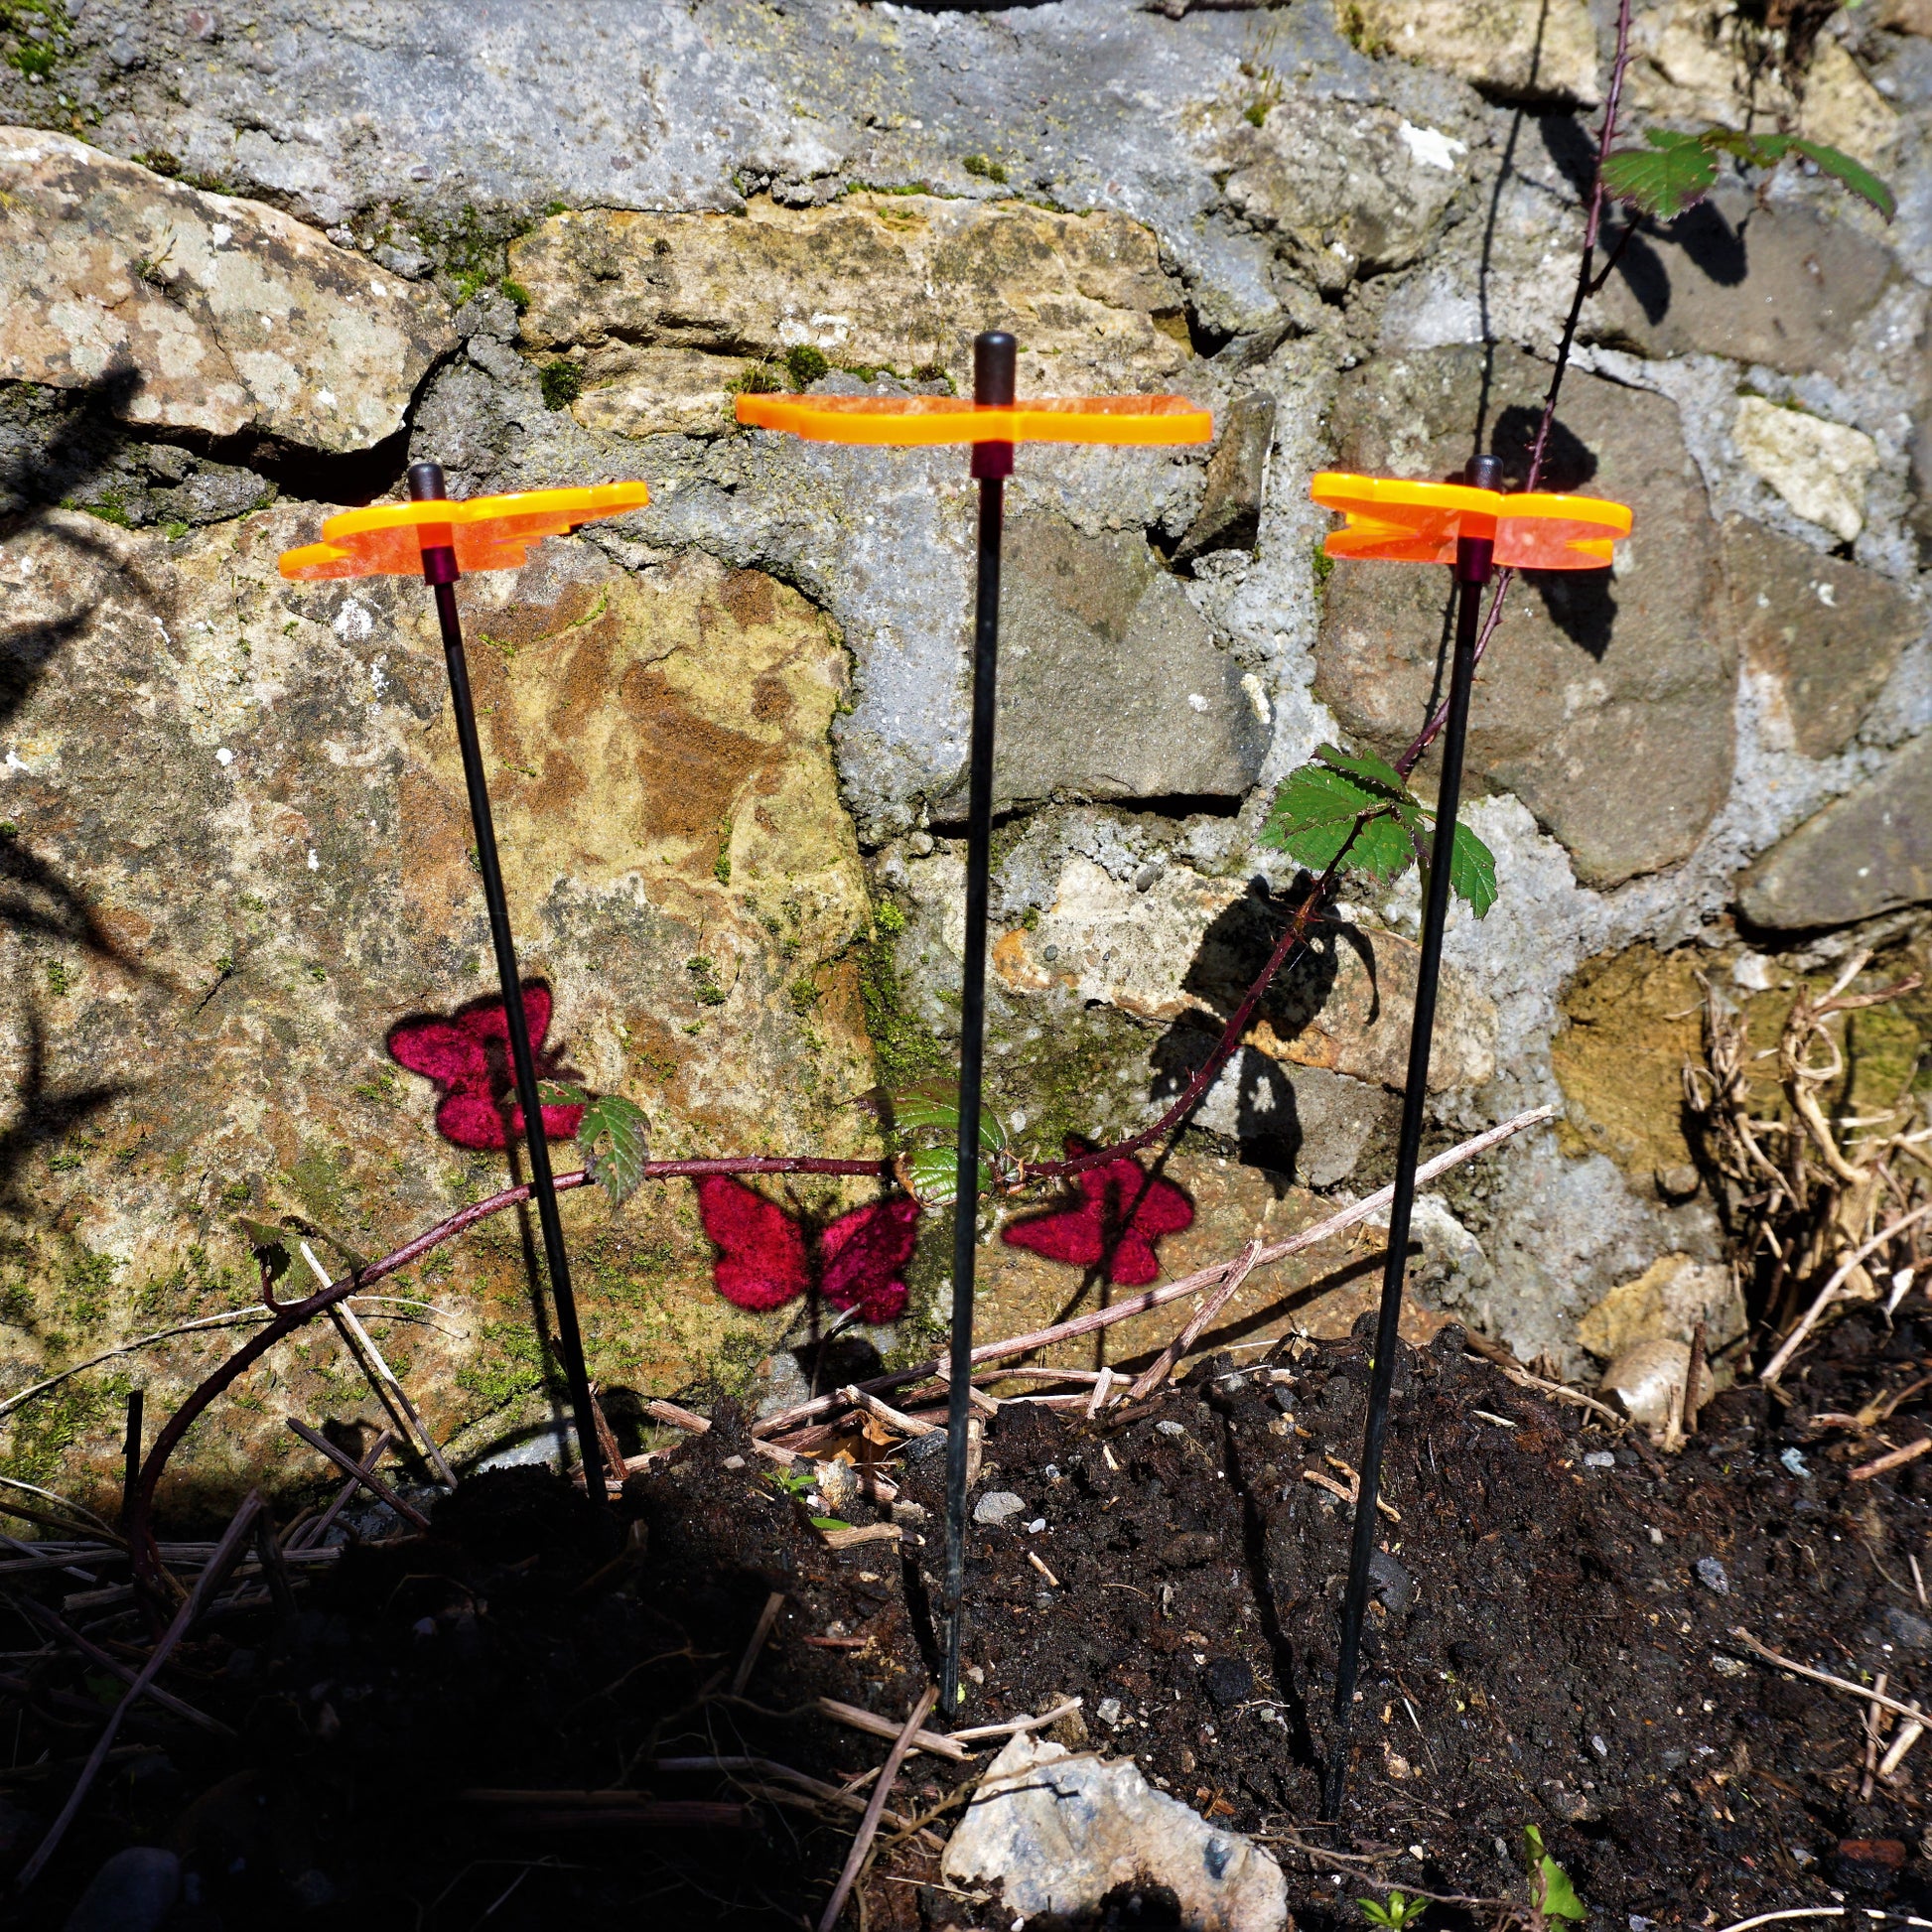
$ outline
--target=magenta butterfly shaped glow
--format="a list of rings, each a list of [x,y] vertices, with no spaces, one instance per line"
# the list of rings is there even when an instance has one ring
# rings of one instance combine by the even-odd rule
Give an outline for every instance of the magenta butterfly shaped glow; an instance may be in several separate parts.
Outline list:
[[[815,1258],[810,1251],[805,1227],[778,1205],[741,1181],[726,1175],[708,1175],[696,1182],[704,1230],[720,1252],[714,1268],[715,1285],[726,1300],[748,1311],[766,1311],[780,1307],[815,1285],[828,1303],[840,1310],[857,1308],[866,1321],[877,1324],[895,1319],[904,1308],[908,1293],[901,1275],[915,1247],[919,1206],[907,1198],[871,1202],[832,1221],[818,1236]]]
[[[1195,1216],[1191,1200],[1177,1185],[1158,1176],[1150,1178],[1138,1161],[1124,1156],[1075,1176],[1081,1197],[1076,1204],[1011,1224],[1003,1230],[1003,1240],[1051,1260],[1087,1268],[1105,1262],[1106,1279],[1115,1285],[1140,1286],[1157,1281],[1161,1267],[1153,1245],[1164,1235],[1184,1230]],[[1077,1141],[1068,1140],[1065,1151],[1070,1159],[1085,1151]]]
[[[522,1136],[524,1128],[520,1107],[507,1101],[512,1086],[505,1006],[499,998],[463,1009],[450,1018],[420,1018],[401,1021],[387,1034],[387,1050],[398,1063],[446,1088],[435,1118],[439,1132],[456,1146],[476,1150],[502,1150],[507,1144],[507,1128]],[[540,1079],[552,1077],[559,1054],[541,1050],[553,1007],[549,988],[531,984],[522,990],[524,1013]],[[545,1138],[564,1141],[575,1136],[585,1108],[581,1105],[544,1105],[541,1109]]]

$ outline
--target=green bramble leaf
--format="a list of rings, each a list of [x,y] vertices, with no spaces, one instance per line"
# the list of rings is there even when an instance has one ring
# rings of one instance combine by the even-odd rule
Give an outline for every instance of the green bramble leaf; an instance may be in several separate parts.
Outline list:
[[[902,1132],[933,1130],[957,1135],[959,1114],[956,1102],[917,1093],[893,1096],[893,1116],[897,1128]]]
[[[1310,870],[1324,871],[1346,847],[1348,867],[1387,881],[1401,874],[1413,856],[1410,842],[1397,815],[1403,803],[1380,784],[1369,784],[1348,771],[1312,762],[1298,768],[1283,782],[1259,838],[1262,844],[1283,851]]]
[[[1644,131],[1650,149],[1618,149],[1604,159],[1601,178],[1606,193],[1615,199],[1632,204],[1645,215],[1670,220],[1703,199],[1715,184],[1717,172],[1716,155],[1702,138],[1658,129]]]
[[[1331,745],[1323,744],[1312,754],[1316,762],[1347,773],[1373,789],[1382,791],[1392,799],[1413,802],[1413,795],[1406,781],[1392,765],[1373,753],[1346,753]]]
[[[649,1158],[647,1117],[632,1101],[608,1093],[588,1102],[576,1136],[595,1179],[605,1188],[614,1210],[629,1197],[639,1184]],[[571,1100],[560,1104],[579,1104]]]
[[[905,1164],[910,1189],[922,1206],[939,1207],[953,1203],[957,1190],[957,1151],[952,1145],[917,1151]],[[983,1193],[992,1191],[991,1165],[983,1158],[979,1164],[978,1189]]]
[[[588,1105],[589,1095],[583,1088],[568,1082],[541,1080],[537,1083],[540,1106],[561,1106]]]
[[[1895,213],[1895,200],[1887,186],[1867,168],[1840,150],[1809,139],[1793,139],[1790,149],[1809,160],[1824,173],[1838,180],[1843,186],[1874,207],[1888,223]]]
[[[1494,855],[1465,823],[1455,824],[1449,863],[1449,883],[1451,892],[1469,904],[1475,917],[1480,920],[1495,901],[1498,894]]]
[[[960,1117],[956,1098],[929,1093],[911,1092],[894,1097],[893,1114],[897,1127],[903,1132],[937,1130],[957,1139]],[[980,1143],[983,1149],[996,1154],[1008,1146],[1007,1132],[992,1109],[983,1106],[980,1118]]]
[[[1602,178],[1607,194],[1636,206],[1645,214],[1668,220],[1703,199],[1716,181],[1716,155],[1728,154],[1742,166],[1768,172],[1792,154],[1802,157],[1872,207],[1888,222],[1895,213],[1895,199],[1885,183],[1856,158],[1824,143],[1785,134],[1747,132],[1713,125],[1694,137],[1651,128],[1644,133],[1652,151],[1619,149],[1606,158]]]

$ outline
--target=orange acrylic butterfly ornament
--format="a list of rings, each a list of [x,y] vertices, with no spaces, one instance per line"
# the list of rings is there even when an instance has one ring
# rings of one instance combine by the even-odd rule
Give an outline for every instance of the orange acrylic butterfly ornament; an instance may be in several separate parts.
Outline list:
[[[1345,516],[1345,526],[1326,537],[1323,550],[1330,558],[1453,564],[1458,538],[1486,538],[1494,543],[1493,562],[1497,568],[1544,570],[1594,570],[1612,565],[1614,540],[1628,535],[1633,521],[1628,507],[1609,500],[1553,492],[1506,493],[1463,484],[1375,478],[1339,473],[1318,473],[1311,482],[1312,500]]]

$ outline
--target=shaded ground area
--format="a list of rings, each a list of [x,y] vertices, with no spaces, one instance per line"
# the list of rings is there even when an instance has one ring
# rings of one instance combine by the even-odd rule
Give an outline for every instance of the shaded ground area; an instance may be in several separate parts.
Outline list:
[[[1637,1918],[1696,1927],[1836,1898],[1925,1908],[1918,1755],[1863,1797],[1863,1705],[1759,1662],[1733,1631],[1846,1678],[1887,1672],[1891,1695],[1913,1700],[1932,1666],[1932,1618],[1917,1590],[1928,1461],[1854,1479],[1885,1442],[1812,1424],[1916,1383],[1932,1336],[1862,1313],[1831,1333],[1784,1409],[1758,1390],[1720,1395],[1689,1449],[1668,1463],[1466,1353],[1455,1328],[1399,1365],[1384,1539],[1346,1810],[1338,1827],[1316,1824],[1349,1509],[1311,1475],[1348,1487],[1369,1368],[1359,1341],[1296,1342],[1238,1371],[1220,1356],[1157,1399],[1102,1416],[1006,1407],[990,1429],[977,1494],[1021,1505],[971,1533],[970,1725],[1085,1700],[1053,1735],[1134,1758],[1173,1796],[1271,1845],[1302,1927],[1358,1926],[1365,1876],[1443,1893],[1521,1899],[1521,1828],[1537,1824],[1604,1932]],[[927,1681],[942,1458],[905,1457],[894,1538],[830,1549],[728,1410],[603,1515],[540,1470],[482,1475],[437,1506],[430,1536],[357,1546],[300,1589],[291,1615],[245,1603],[208,1621],[161,1681],[238,1732],[223,1741],[159,1711],[138,1717],[61,1854],[9,1922],[58,1927],[101,1860],[130,1842],[175,1848],[190,1883],[168,1926],[540,1927],[814,1923],[845,1856],[864,1786],[841,1807],[812,1792],[872,1771],[888,1744],[821,1715],[826,1695],[899,1723]],[[17,1869],[60,1805],[119,1687],[10,1614],[0,1842]],[[861,1898],[868,1927],[1010,1926],[1011,1912],[936,1886],[936,1847],[889,1824]],[[943,1833],[989,1751],[967,1763],[912,1755],[893,1799]],[[741,1661],[771,1593],[785,1600],[735,1696]],[[1899,1446],[1916,1437],[1912,1396],[1880,1427]],[[51,1603],[81,1585],[5,1579]],[[138,1657],[136,1619],[95,1630]],[[1429,1924],[1488,1923],[1487,1914],[1438,1906]],[[691,1757],[759,1762],[669,1769]]]

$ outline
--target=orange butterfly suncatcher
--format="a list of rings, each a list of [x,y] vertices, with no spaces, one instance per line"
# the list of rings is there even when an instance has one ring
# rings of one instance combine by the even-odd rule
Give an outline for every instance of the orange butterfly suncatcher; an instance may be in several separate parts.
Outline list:
[[[1212,440],[1211,413],[1183,397],[1165,395],[1032,400],[1002,405],[949,397],[790,396],[747,392],[736,399],[736,420],[748,425],[791,433],[807,440],[905,447],[966,443],[1055,442],[1125,446],[1197,444]]]
[[[1324,554],[1336,558],[1450,564],[1455,561],[1458,537],[1487,538],[1494,543],[1493,562],[1498,569],[1592,570],[1612,564],[1614,539],[1628,535],[1632,524],[1631,510],[1613,501],[1560,493],[1507,493],[1463,484],[1371,478],[1341,473],[1319,473],[1311,482],[1312,500],[1345,516],[1345,527],[1325,538]]]
[[[650,498],[643,483],[627,482],[590,486],[564,487],[463,499],[438,498],[376,504],[342,512],[324,522],[321,542],[283,552],[278,566],[283,577],[296,580],[336,579],[380,574],[419,576],[425,549],[453,548],[462,574],[522,566],[530,542],[571,531],[583,523],[643,506]]]

